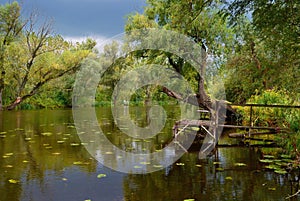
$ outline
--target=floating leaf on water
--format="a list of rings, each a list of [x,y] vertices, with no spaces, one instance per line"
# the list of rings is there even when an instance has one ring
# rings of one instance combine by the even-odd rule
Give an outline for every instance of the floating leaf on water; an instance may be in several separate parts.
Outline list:
[[[9,183],[15,184],[19,182],[18,180],[12,179],[7,180],[9,181]]]
[[[282,169],[277,169],[273,172],[280,174],[286,174],[288,172],[286,170]]]
[[[184,199],[184,201],[195,201],[195,199]]]
[[[89,144],[87,143],[83,143],[82,141],[81,145],[86,146]]]
[[[46,136],[51,136],[53,134],[50,132],[43,132],[45,133],[41,133],[41,135]]]
[[[248,166],[244,163],[236,163],[233,165],[237,166],[241,166],[239,167],[244,166]]]
[[[277,189],[275,187],[271,188],[273,187],[269,187],[268,190],[275,191]]]
[[[9,158],[11,156],[3,155],[2,158]]]
[[[85,199],[87,200],[83,200],[86,201],[91,201],[91,199]]]
[[[149,162],[140,162],[141,165],[148,165],[152,163]]]
[[[196,167],[202,167],[202,165],[198,164],[196,164]]]
[[[265,155],[262,157],[268,159],[266,158],[271,159],[275,158],[275,156],[271,155]]]
[[[184,166],[186,164],[182,163],[176,163],[177,166]]]
[[[142,140],[138,139],[134,139],[133,142],[140,142]]]
[[[274,170],[279,168],[279,166],[272,164],[271,165],[265,166],[265,168]]]
[[[228,176],[224,179],[227,180],[233,180],[233,178],[229,176]]]
[[[10,165],[7,165],[3,167],[9,168],[12,168],[14,166]]]
[[[143,167],[136,165],[134,167],[135,169],[139,169]]]
[[[214,165],[220,165],[222,163],[220,162],[213,162]]]
[[[21,161],[24,163],[29,163],[29,161],[25,160]]]
[[[76,161],[72,163],[75,165],[82,165],[84,163],[80,161]]]
[[[155,152],[161,152],[162,150],[163,149],[159,149],[155,150]]]
[[[71,125],[69,126],[66,127],[68,128],[75,128],[75,126]]]
[[[58,152],[54,152],[54,153],[51,154],[53,155],[60,155],[62,153]]]
[[[52,149],[54,147],[50,146],[46,146],[45,149]]]
[[[106,177],[106,174],[98,174],[97,177],[97,178],[101,179],[99,178],[102,178]]]
[[[4,131],[2,132],[0,132],[0,135],[6,134],[8,132]]]
[[[43,144],[43,146],[49,146],[51,144]]]
[[[114,153],[109,151],[104,153],[110,155]]]
[[[216,168],[217,171],[224,171],[224,169],[219,167],[220,168]]]
[[[80,146],[80,143],[72,143],[69,145],[74,146]]]
[[[289,166],[289,163],[282,161],[274,163],[276,164],[276,165],[285,167]]]
[[[60,140],[56,142],[59,144],[61,144],[65,142],[66,141]]]
[[[67,181],[69,179],[66,178],[62,178],[62,181]]]
[[[153,165],[154,168],[162,168],[164,166],[160,165]]]
[[[282,161],[290,163],[294,162],[293,161],[292,159],[285,158],[283,159],[282,160]]]
[[[15,131],[24,131],[24,129],[22,128],[16,128]]]
[[[201,129],[198,127],[192,127],[191,129],[194,131],[199,131]]]
[[[292,156],[291,155],[287,155],[283,154],[282,153],[281,158],[290,159],[292,159]]]
[[[1,133],[0,138],[5,138],[7,136],[2,134]]]
[[[263,163],[271,163],[275,160],[267,159],[260,159],[259,161]]]
[[[69,136],[72,134],[66,133],[62,135]]]
[[[121,156],[117,156],[117,159],[122,159],[124,157]]]

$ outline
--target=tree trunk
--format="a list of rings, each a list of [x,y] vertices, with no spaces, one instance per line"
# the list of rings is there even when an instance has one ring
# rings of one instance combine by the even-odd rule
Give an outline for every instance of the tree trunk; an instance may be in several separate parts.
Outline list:
[[[12,110],[16,108],[24,99],[20,97],[17,97],[15,101],[6,107],[7,110]]]

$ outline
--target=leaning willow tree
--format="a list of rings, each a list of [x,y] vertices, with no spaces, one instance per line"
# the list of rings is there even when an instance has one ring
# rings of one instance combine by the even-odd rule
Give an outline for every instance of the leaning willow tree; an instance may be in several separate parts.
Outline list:
[[[178,93],[166,87],[161,87],[161,91],[169,96],[182,101],[183,100],[211,111],[214,98],[218,98],[218,93],[223,93],[218,90],[217,84],[207,92],[207,85],[213,82],[218,82],[218,72],[223,63],[225,62],[226,54],[230,53],[233,43],[233,36],[232,29],[228,27],[228,22],[226,18],[220,14],[220,4],[213,1],[176,1],[162,0],[160,1],[148,0],[143,14],[135,14],[130,16],[124,31],[132,33],[137,29],[147,29],[151,28],[168,30],[173,31],[186,36],[202,47],[198,60],[200,62],[196,64],[200,69],[200,73],[196,72],[192,64],[177,55],[162,51],[156,50],[144,50],[136,51],[134,56],[140,62],[163,65],[172,70],[185,77],[193,88],[195,92],[188,97],[183,97]],[[162,39],[158,37],[151,42],[156,42]]]

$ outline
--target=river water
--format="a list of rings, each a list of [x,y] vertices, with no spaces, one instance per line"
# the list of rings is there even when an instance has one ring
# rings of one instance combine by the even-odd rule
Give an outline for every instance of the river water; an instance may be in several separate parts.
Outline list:
[[[83,201],[87,200],[98,201],[181,201],[189,199],[200,200],[214,200],[269,201],[284,200],[291,192],[291,185],[288,175],[280,175],[264,169],[259,160],[261,156],[259,149],[255,148],[242,147],[218,148],[216,153],[204,159],[198,159],[198,151],[192,151],[183,155],[176,163],[156,172],[145,174],[129,174],[117,172],[102,165],[89,154],[77,134],[72,117],[72,110],[68,109],[56,110],[6,111],[0,112],[0,201]],[[97,108],[96,112],[100,126],[110,141],[119,147],[129,151],[140,145],[158,151],[164,147],[172,136],[172,127],[174,122],[180,118],[176,106],[165,107],[168,117],[165,127],[158,135],[148,140],[141,141],[127,137],[115,124],[109,107]],[[143,107],[130,107],[130,114],[137,124],[144,126],[147,118]],[[228,142],[225,133],[219,143]],[[90,143],[94,143],[91,139]]]

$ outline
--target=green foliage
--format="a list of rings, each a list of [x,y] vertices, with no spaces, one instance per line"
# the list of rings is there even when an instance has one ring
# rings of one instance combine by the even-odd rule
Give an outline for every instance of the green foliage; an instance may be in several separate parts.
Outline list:
[[[299,131],[300,127],[297,127],[296,122],[300,122],[299,111],[296,107],[295,109],[291,108],[285,108],[263,107],[252,107],[252,122],[254,126],[276,126],[288,128],[292,129],[295,132]],[[291,98],[289,94],[286,91],[273,89],[274,90],[267,90],[260,94],[254,95],[246,102],[250,104],[275,105],[299,105],[300,103]],[[239,107],[238,109],[240,113],[244,116],[244,122],[246,125],[249,121],[250,115],[250,107]]]
[[[283,133],[275,137],[276,142],[283,147],[284,152],[288,154],[292,154],[295,156],[300,153],[297,151],[300,150],[300,113],[299,108],[283,108],[261,107],[253,107],[252,112],[252,118],[253,126],[259,126],[276,127],[285,128],[289,130],[288,134]],[[288,92],[281,90],[277,90],[267,90],[260,94],[255,95],[250,98],[247,103],[269,105],[300,105],[300,102],[296,99],[292,98]],[[250,107],[239,107],[237,111],[243,115],[245,124],[248,124],[250,116]]]

